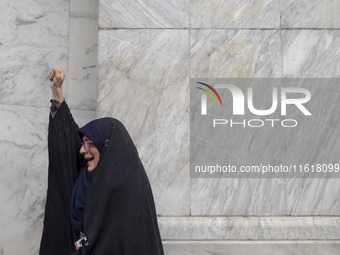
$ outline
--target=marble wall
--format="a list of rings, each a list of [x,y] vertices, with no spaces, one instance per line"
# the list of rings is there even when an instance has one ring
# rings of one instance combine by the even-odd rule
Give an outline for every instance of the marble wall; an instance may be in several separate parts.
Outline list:
[[[284,1],[274,0],[223,1],[219,0],[175,0],[147,1],[99,0],[98,86],[97,115],[102,116],[112,116],[121,120],[126,126],[135,141],[150,178],[155,197],[161,231],[167,254],[308,254],[313,253],[338,254],[339,244],[340,203],[337,195],[340,191],[339,179],[189,179],[189,78],[338,78],[340,74],[339,52],[339,35],[340,21],[337,14],[340,9],[339,1],[295,0]],[[339,132],[338,124],[319,128],[323,132]],[[312,136],[314,131],[307,131],[299,136]],[[301,150],[297,141],[294,150]]]
[[[41,0],[15,1],[5,0],[0,2],[0,8],[3,12],[0,16],[0,63],[0,150],[1,158],[0,203],[1,212],[0,223],[0,254],[9,255],[23,254],[34,255],[38,254],[40,242],[44,212],[47,183],[47,130],[51,93],[47,76],[53,65],[61,67],[68,74],[64,86],[66,99],[70,106],[74,116],[79,125],[83,125],[96,116],[97,78],[97,69],[98,1],[89,0],[75,1],[61,0],[51,1]]]
[[[0,150],[2,166],[0,184],[1,227],[0,236],[0,254],[37,254],[41,235],[47,182],[47,132],[50,92],[47,76],[53,64],[68,72],[64,87],[66,99],[79,126],[96,117],[111,116],[119,119],[125,124],[136,144],[152,185],[166,254],[338,254],[340,247],[340,203],[337,195],[340,191],[339,179],[190,179],[189,166],[189,78],[283,78],[331,78],[340,76],[339,52],[340,2],[330,0],[249,0],[245,1],[199,0],[58,0],[51,2],[44,0],[11,1],[3,0],[0,4],[1,10],[7,10],[0,17],[0,57],[1,61],[0,70]],[[327,132],[339,132],[338,121],[331,127],[325,127]]]

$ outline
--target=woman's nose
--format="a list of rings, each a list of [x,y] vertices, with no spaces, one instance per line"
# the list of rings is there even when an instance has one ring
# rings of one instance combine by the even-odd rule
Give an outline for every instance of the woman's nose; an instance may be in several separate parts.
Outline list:
[[[85,147],[84,149],[84,145],[82,145],[79,152],[81,154],[85,154],[86,152]]]

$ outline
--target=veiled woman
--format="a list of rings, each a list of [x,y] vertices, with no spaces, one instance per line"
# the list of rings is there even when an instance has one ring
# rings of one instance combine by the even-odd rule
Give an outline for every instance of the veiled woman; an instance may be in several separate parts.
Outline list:
[[[122,123],[112,118],[104,118],[95,120],[80,128],[76,124],[64,99],[62,87],[66,73],[54,66],[49,76],[52,93],[51,108],[48,137],[49,163],[47,199],[45,210],[44,226],[40,248],[40,255],[88,254],[107,255],[111,254],[124,255],[153,255],[164,254],[156,216],[155,207],[151,189],[147,176],[134,144]]]

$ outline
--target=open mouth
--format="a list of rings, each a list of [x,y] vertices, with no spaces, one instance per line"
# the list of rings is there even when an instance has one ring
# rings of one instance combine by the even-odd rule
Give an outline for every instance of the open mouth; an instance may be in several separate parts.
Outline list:
[[[89,164],[93,163],[94,158],[90,158],[86,159],[87,161],[87,165],[91,165]]]

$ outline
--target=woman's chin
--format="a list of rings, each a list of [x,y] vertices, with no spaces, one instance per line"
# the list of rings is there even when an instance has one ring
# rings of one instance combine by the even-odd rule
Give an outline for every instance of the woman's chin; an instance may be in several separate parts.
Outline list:
[[[90,172],[94,170],[95,168],[94,164],[93,163],[92,161],[89,165],[88,163],[87,171]]]

